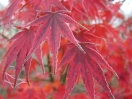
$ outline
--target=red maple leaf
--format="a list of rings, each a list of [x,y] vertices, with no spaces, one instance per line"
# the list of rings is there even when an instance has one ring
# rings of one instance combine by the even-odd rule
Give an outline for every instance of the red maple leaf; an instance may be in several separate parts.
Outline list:
[[[52,6],[56,6],[58,8],[62,10],[66,10],[66,9],[61,3],[59,0],[43,0],[44,11],[51,11]]]
[[[60,42],[62,34],[65,38],[66,38],[71,42],[77,46],[82,50],[83,50],[79,44],[78,43],[78,42],[73,35],[73,34],[67,23],[73,24],[77,26],[79,25],[84,28],[86,28],[79,24],[70,17],[67,15],[63,13],[67,11],[58,11],[56,12],[47,12],[45,13],[46,15],[37,19],[34,21],[28,24],[28,26],[36,25],[40,25],[40,26],[35,37],[32,48],[31,49],[27,56],[27,60],[31,55],[37,48],[42,42],[42,41],[46,40],[47,37],[48,39],[49,47],[51,52],[53,55],[52,57],[53,65],[56,69],[57,66],[57,60],[58,50],[60,46]],[[41,25],[39,24],[42,23]]]
[[[85,54],[76,47],[77,46],[71,45],[71,46],[69,50],[65,53],[59,65],[59,67],[64,65],[70,63],[68,72],[67,76],[68,80],[67,81],[67,85],[64,98],[67,98],[73,87],[76,81],[79,74],[81,74],[85,87],[88,93],[91,98],[91,99],[95,99],[94,92],[94,85],[93,78],[97,81],[108,94],[110,96],[114,98],[113,93],[112,95],[111,91],[108,86],[106,79],[100,66],[101,65],[108,67],[108,68],[114,72],[114,71],[108,64],[104,59],[97,51],[94,44],[89,43],[82,43],[81,45],[84,50],[87,53]]]
[[[15,79],[14,86],[16,85],[17,81],[17,79],[21,71],[23,66],[25,67],[26,73],[26,79],[29,85],[28,77],[29,73],[29,68],[31,60],[31,59],[30,57],[24,65],[24,61],[26,57],[26,56],[30,49],[32,45],[33,37],[34,39],[35,31],[33,29],[34,27],[29,28],[31,29],[26,29],[26,28],[20,32],[18,32],[15,36],[10,39],[14,41],[13,42],[11,45],[3,58],[3,62],[2,62],[5,67],[4,66],[3,77],[4,80],[5,73],[7,69],[14,60],[16,59],[15,74]],[[43,67],[41,52],[40,47],[38,47],[38,48],[35,53],[36,53],[36,57],[37,56],[41,66],[44,72],[44,65]]]
[[[21,0],[13,0],[9,5],[6,11],[5,11],[4,15],[0,21],[0,25],[3,24],[9,24],[14,13],[17,9],[17,6],[20,4]]]
[[[107,5],[105,3],[109,2],[107,1],[109,0],[70,0],[69,2],[68,0],[70,8],[74,8],[78,10],[79,11],[83,12],[83,13],[88,15],[89,16],[94,19],[96,19],[97,16],[99,18],[98,10],[106,10],[110,12],[111,12],[109,8],[105,6]],[[80,5],[83,10],[83,11],[80,10],[79,5]]]

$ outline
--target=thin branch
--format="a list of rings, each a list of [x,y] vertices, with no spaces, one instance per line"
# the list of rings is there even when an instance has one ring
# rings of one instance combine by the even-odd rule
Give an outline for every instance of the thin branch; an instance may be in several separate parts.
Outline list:
[[[3,34],[0,33],[0,37],[1,35],[4,39],[9,40],[9,38]]]

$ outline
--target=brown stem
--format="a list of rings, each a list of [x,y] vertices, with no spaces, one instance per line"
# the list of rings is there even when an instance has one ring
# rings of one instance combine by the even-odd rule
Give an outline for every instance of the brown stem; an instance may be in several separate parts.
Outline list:
[[[48,56],[48,67],[47,65],[49,74],[50,82],[54,82],[54,78],[51,72],[52,72],[52,69],[50,59],[50,55],[48,54],[47,58]]]
[[[0,33],[1,36],[7,40],[8,40],[10,39],[6,36]]]

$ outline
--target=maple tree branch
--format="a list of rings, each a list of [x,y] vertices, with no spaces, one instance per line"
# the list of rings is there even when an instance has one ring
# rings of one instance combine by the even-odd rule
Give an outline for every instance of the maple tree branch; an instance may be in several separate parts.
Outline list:
[[[65,69],[65,70],[61,76],[60,80],[62,83],[63,86],[66,82],[66,77],[68,70],[68,65]]]
[[[48,54],[47,58],[48,56],[48,65],[47,66],[49,74],[50,82],[54,82],[54,76],[53,78],[51,71],[52,73],[52,68],[50,64],[51,64],[50,59],[50,55]]]
[[[1,36],[7,40],[8,40],[10,39],[6,36],[0,33]]]
[[[126,0],[123,0],[122,3],[123,4]]]

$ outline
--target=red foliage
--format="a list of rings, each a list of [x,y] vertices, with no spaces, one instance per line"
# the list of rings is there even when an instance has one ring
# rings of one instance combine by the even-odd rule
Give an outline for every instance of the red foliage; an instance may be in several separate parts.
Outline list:
[[[121,99],[132,99],[132,83],[131,79],[132,63],[131,57],[132,51],[132,43],[131,45],[132,37],[132,24],[132,18],[125,19],[124,15],[119,11],[122,4],[118,2],[114,4],[109,0],[10,0],[9,5],[5,9],[0,11],[0,26],[5,26],[3,33],[0,34],[0,48],[3,50],[7,50],[4,56],[0,65],[0,87],[6,91],[0,99],[6,98],[13,99],[48,99],[60,99],[64,98],[75,99],[96,99],[106,99],[110,98]],[[18,32],[10,39],[10,33],[6,35],[10,30],[10,26],[15,27]],[[83,89],[83,91],[79,92],[73,89],[76,82],[78,83],[78,86],[82,85],[82,80],[85,88],[81,87],[77,87],[78,91]],[[118,26],[114,26],[113,21],[117,19],[121,20]],[[41,74],[38,65],[40,65],[42,69],[44,74]],[[12,89],[10,86],[5,86],[9,84],[13,87],[17,86],[16,89]],[[2,43],[7,40],[9,44],[4,44]],[[2,83],[2,75],[3,79],[6,83]],[[27,82],[30,87],[23,83]],[[26,76],[26,80],[22,78]],[[26,68],[24,73],[23,68]],[[118,74],[119,79],[116,78]],[[31,83],[29,85],[29,79]],[[54,72],[55,76],[52,73]],[[0,53],[2,52],[0,49]]]
[[[73,88],[75,81],[76,83],[77,78],[81,72],[81,74],[82,78],[87,91],[88,91],[89,96],[90,94],[91,99],[94,99],[94,87],[93,89],[94,85],[93,78],[97,81],[110,96],[113,97],[113,95],[111,93],[104,76],[102,70],[100,66],[100,64],[105,66],[108,67],[109,67],[108,63],[106,62],[96,50],[94,46],[95,45],[93,45],[89,43],[84,43],[86,44],[81,44],[82,47],[86,53],[85,54],[77,48],[74,46],[73,46],[67,51],[62,59],[62,60],[59,65],[62,66],[70,61],[70,66],[69,64],[70,68],[68,70],[67,78],[68,78],[66,90],[65,97],[66,98],[71,91],[72,87]]]

